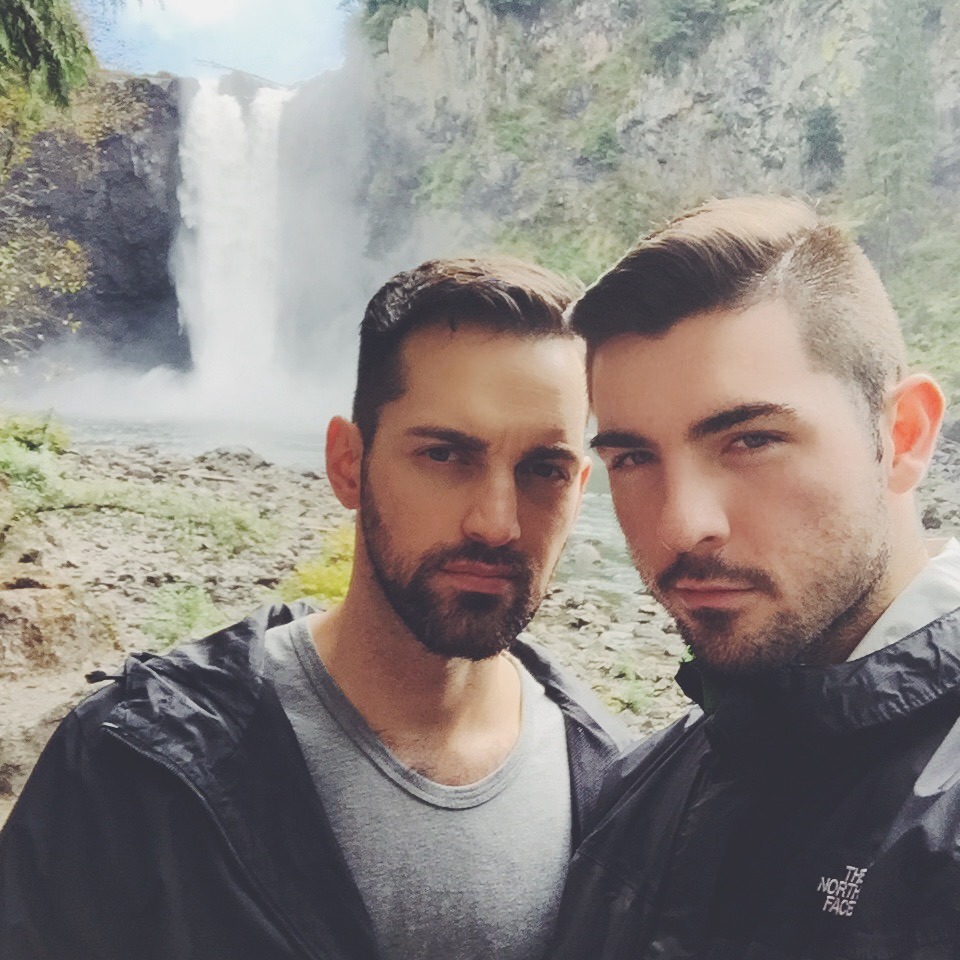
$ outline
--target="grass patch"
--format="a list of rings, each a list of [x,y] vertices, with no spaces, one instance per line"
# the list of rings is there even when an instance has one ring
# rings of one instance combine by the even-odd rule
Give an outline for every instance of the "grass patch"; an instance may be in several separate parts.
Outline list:
[[[191,551],[200,540],[206,547],[232,555],[269,542],[273,534],[272,523],[251,506],[209,494],[172,488],[158,488],[123,480],[79,480],[65,475],[60,457],[67,444],[67,433],[56,424],[25,417],[9,416],[0,420],[0,485],[3,490],[4,509],[0,513],[0,539],[13,523],[48,511],[67,510],[89,512],[104,510],[117,511],[166,521]]]
[[[319,557],[307,561],[297,566],[291,576],[280,585],[281,598],[287,601],[308,598],[320,601],[325,605],[338,602],[345,597],[352,570],[353,561],[354,529],[353,525],[344,525],[329,535]]]
[[[202,588],[189,584],[177,584],[162,587],[155,593],[150,613],[140,628],[144,633],[153,638],[165,649],[176,643],[191,639],[199,639],[229,624],[233,618],[214,604]]]
[[[654,700],[653,690],[650,683],[639,676],[634,666],[629,663],[621,663],[612,676],[621,681],[619,693],[611,694],[608,698],[608,702],[611,708],[617,712],[629,711],[639,716],[645,715],[652,705]]]

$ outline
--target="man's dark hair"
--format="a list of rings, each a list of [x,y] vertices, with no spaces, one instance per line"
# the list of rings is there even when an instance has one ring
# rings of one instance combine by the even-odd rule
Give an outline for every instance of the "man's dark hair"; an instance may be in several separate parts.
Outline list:
[[[906,366],[906,352],[897,317],[877,273],[858,246],[837,227],[822,221],[809,206],[797,199],[758,196],[711,201],[684,214],[644,238],[590,288],[572,310],[572,327],[587,340],[589,358],[603,342],[625,333],[657,338],[684,318],[713,311],[747,308],[764,300],[784,300],[798,322],[801,339],[814,366],[837,377],[862,397],[874,419],[879,415],[887,388],[901,378]]]
[[[361,323],[358,371],[352,416],[367,446],[371,445],[383,405],[402,396],[405,389],[401,353],[402,342],[415,330],[441,322],[454,331],[459,323],[474,323],[522,337],[575,337],[564,317],[564,311],[582,290],[577,285],[545,269],[518,259],[502,257],[433,260],[392,277],[370,300]]]

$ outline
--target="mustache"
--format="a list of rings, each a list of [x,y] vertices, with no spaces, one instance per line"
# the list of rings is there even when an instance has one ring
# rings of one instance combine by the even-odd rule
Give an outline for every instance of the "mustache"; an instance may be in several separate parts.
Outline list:
[[[469,541],[458,546],[437,548],[426,555],[420,565],[420,569],[427,572],[434,572],[448,563],[461,560],[471,562],[484,563],[508,568],[510,576],[525,580],[532,579],[532,568],[529,560],[524,554],[510,547],[490,547],[475,541]]]
[[[681,580],[728,580],[747,584],[752,587],[773,596],[777,594],[776,586],[770,576],[758,569],[733,565],[716,556],[700,556],[684,553],[679,555],[671,565],[656,577],[656,584],[660,591],[666,592],[672,589]]]

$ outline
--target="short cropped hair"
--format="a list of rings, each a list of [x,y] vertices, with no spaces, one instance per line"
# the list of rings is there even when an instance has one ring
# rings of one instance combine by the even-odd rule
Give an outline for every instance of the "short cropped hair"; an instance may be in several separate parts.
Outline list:
[[[499,332],[524,337],[576,338],[564,314],[570,304],[583,290],[580,286],[536,265],[510,257],[499,257],[432,260],[392,277],[370,300],[361,323],[358,371],[352,416],[367,446],[373,442],[382,406],[402,396],[405,389],[401,359],[402,342],[414,331],[439,322],[456,331],[458,323],[478,323]]]
[[[689,316],[727,309],[744,309],[765,300],[782,299],[797,318],[801,339],[815,368],[831,373],[864,399],[871,416],[879,416],[887,389],[904,375],[907,355],[897,316],[879,277],[861,249],[841,229],[820,219],[813,209],[798,199],[768,196],[712,200],[672,221],[644,238],[590,288],[571,311],[572,327],[587,340],[589,360],[601,344],[623,333],[657,338]]]

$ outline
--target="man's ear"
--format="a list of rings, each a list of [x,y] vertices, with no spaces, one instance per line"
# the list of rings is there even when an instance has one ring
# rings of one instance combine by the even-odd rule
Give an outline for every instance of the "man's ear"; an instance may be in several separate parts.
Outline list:
[[[360,503],[361,464],[363,453],[363,441],[357,425],[341,417],[334,417],[328,426],[326,438],[326,473],[331,486],[339,502],[347,509],[356,509]]]
[[[888,426],[892,449],[888,486],[892,493],[905,493],[915,488],[924,476],[933,452],[945,409],[944,394],[935,380],[924,374],[914,374],[901,381],[891,393],[888,402]]]

